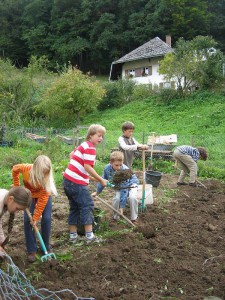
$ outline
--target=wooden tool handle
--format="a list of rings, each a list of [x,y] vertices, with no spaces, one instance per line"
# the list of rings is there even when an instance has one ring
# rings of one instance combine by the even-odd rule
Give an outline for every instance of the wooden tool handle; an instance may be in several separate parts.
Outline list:
[[[133,227],[136,227],[135,224],[134,224],[125,216],[118,211],[112,206],[109,204],[104,200],[98,196],[96,194],[95,198],[96,198],[107,206],[123,218]]]

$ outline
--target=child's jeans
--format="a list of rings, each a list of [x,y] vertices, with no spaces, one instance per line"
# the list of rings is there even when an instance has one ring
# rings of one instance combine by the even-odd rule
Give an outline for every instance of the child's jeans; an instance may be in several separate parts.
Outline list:
[[[52,203],[52,198],[50,195],[49,198],[45,208],[42,214],[41,221],[41,233],[45,246],[48,252],[50,249],[50,244],[51,224]],[[28,253],[37,252],[37,246],[35,233],[30,223],[30,222],[29,218],[26,212],[24,212],[24,230],[26,243],[27,251]],[[37,200],[38,199],[33,199],[32,204],[31,202],[30,211],[32,215],[33,213],[35,208],[35,204]]]
[[[128,193],[127,202],[129,205],[130,206],[131,220],[136,220],[138,216],[138,201],[137,196],[138,186],[135,185],[130,188]],[[119,211],[120,207],[120,191],[117,191],[115,197],[113,198],[112,205],[115,209]],[[119,219],[119,215],[115,213],[113,216],[114,219]]]
[[[68,223],[70,225],[88,225],[93,223],[94,219],[93,213],[94,207],[94,203],[87,186],[77,184],[65,178],[64,178],[63,182],[64,190],[69,201],[70,208],[69,212]]]

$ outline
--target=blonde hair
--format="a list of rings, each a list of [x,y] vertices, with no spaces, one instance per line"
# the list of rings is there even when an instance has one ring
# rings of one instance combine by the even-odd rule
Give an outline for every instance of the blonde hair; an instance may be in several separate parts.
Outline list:
[[[117,161],[123,162],[124,158],[124,156],[122,152],[120,151],[113,151],[110,155],[110,162],[114,162]]]
[[[30,171],[30,183],[35,187],[41,186],[44,189],[49,193],[51,193],[57,196],[57,192],[54,180],[52,169],[52,165],[51,161],[48,156],[43,155],[39,155],[34,162],[32,167]]]
[[[104,128],[102,125],[96,124],[92,124],[89,128],[87,132],[86,140],[89,140],[91,136],[92,136],[99,132],[102,133],[103,137],[106,132],[105,126]]]

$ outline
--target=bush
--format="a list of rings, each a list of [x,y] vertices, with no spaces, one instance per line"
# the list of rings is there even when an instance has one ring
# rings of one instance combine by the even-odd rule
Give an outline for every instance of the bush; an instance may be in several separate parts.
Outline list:
[[[132,97],[134,91],[135,83],[134,81],[130,80],[123,80],[122,79],[112,82],[105,83],[104,86],[106,93],[101,102],[99,103],[98,108],[101,111],[105,110],[109,108],[120,107],[127,103],[133,101],[131,100],[135,100]]]
[[[159,93],[159,95],[158,100],[163,103],[166,104],[170,104],[170,103],[174,101],[172,100],[180,99],[181,97],[181,95],[179,91],[173,89],[167,88],[162,89]]]

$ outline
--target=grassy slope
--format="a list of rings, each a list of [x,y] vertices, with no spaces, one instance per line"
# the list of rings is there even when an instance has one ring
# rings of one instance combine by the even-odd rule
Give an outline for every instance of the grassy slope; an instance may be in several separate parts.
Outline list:
[[[84,124],[99,123],[105,126],[107,130],[107,140],[111,146],[117,144],[117,140],[121,132],[121,124],[127,120],[134,122],[136,127],[134,136],[140,140],[141,134],[144,131],[150,134],[153,131],[159,135],[163,135],[175,133],[178,135],[178,144],[191,144],[190,136],[193,135],[194,146],[205,146],[208,150],[209,154],[209,158],[202,169],[202,176],[214,177],[225,179],[222,165],[224,165],[225,161],[222,154],[225,146],[224,138],[225,126],[225,97],[218,94],[211,94],[206,92],[193,94],[185,99],[175,100],[168,105],[161,103],[157,100],[153,99],[147,99],[143,101],[136,101],[128,104],[123,107],[115,109],[111,109],[101,112],[95,112],[86,116],[83,121]],[[198,165],[203,166],[202,161]]]
[[[186,99],[176,100],[167,106],[150,99],[143,101],[138,101],[132,102],[120,108],[107,110],[102,112],[95,112],[86,116],[83,122],[87,124],[98,122],[105,126],[109,132],[111,130],[120,132],[121,123],[126,120],[129,120],[134,122],[136,126],[136,131],[140,131],[145,130],[150,132],[154,131],[160,134],[171,134],[171,132],[175,132],[178,134],[191,134],[198,135],[223,134],[225,129],[225,96],[211,95],[206,93],[193,95]]]

